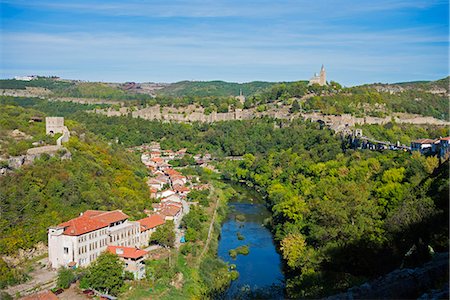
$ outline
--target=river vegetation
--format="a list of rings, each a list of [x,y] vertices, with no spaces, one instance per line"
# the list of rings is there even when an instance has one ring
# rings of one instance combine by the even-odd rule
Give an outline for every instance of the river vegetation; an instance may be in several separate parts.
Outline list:
[[[225,178],[244,183],[259,190],[266,195],[267,202],[273,213],[271,226],[287,266],[287,292],[290,297],[319,297],[333,293],[392,270],[404,263],[414,266],[429,259],[428,246],[437,251],[448,251],[448,162],[440,166],[437,158],[399,152],[366,152],[328,153],[334,157],[323,162],[314,158],[306,151],[288,149],[259,156],[246,154],[242,162],[227,162],[223,168]],[[414,258],[405,258],[405,254],[414,245],[418,249]]]

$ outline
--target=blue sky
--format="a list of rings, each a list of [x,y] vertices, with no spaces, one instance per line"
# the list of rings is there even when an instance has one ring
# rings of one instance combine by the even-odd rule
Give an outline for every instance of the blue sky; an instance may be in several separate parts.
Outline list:
[[[329,78],[348,86],[362,83],[422,80],[433,80],[448,76],[449,26],[449,2],[440,0],[344,0],[338,1],[310,0],[202,0],[109,1],[103,0],[80,1],[72,0],[0,0],[1,17],[0,40],[0,77],[5,78],[26,74],[55,75],[65,78],[99,81],[173,82],[183,80],[220,80],[243,82],[256,80],[273,81],[290,81],[307,79],[324,64]]]

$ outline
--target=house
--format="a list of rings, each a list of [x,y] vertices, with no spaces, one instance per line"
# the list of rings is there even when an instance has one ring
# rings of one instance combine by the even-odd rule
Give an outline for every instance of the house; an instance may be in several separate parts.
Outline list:
[[[49,291],[43,291],[23,297],[21,300],[58,300],[58,298],[53,292]]]
[[[435,140],[429,139],[417,139],[419,140],[412,141],[411,144],[411,151],[418,151],[422,154],[431,154],[435,153],[436,149]]]
[[[173,202],[181,203],[181,199],[178,194],[175,194],[171,195],[167,197],[163,198],[159,201],[164,202],[170,201]]]
[[[139,280],[145,277],[145,267],[144,260],[148,252],[135,247],[108,246],[107,249],[108,252],[115,254],[120,257],[123,262],[124,260],[125,266],[125,271],[129,271],[129,272],[133,273],[135,279]]]
[[[153,151],[150,153],[150,157],[152,158],[156,158],[161,156],[161,155],[160,151]]]
[[[170,150],[163,150],[163,155],[170,159],[174,159],[175,158],[175,154],[174,151],[173,151],[169,149]]]
[[[87,266],[97,258],[101,253],[105,251],[108,245],[127,246],[134,246],[139,244],[140,232],[140,224],[137,222],[128,221],[129,217],[120,210],[110,211],[105,211],[87,210],[78,217],[62,223],[55,227],[50,227],[48,231],[48,246],[49,260],[53,268],[58,268],[62,266],[68,266],[69,264],[81,267]]]
[[[150,188],[150,197],[152,198],[156,198],[157,196],[157,189],[153,188]]]
[[[175,170],[170,168],[171,169],[168,169],[164,170],[164,173],[168,176],[174,176],[176,175],[181,176],[181,173]]]
[[[168,197],[172,195],[175,195],[175,192],[172,190],[165,190],[157,193],[157,198],[164,198]]]
[[[140,223],[140,241],[141,241],[140,245],[143,246],[148,246],[148,242],[151,235],[156,229],[159,226],[164,224],[165,223],[165,219],[161,215],[155,214],[153,214],[143,219],[136,221]]]
[[[179,150],[176,152],[176,157],[180,158],[184,156],[186,154],[187,150],[186,148],[183,148]]]
[[[164,216],[164,218],[167,222],[167,220],[172,220],[176,222],[180,218],[182,211],[182,206],[176,205],[172,204],[163,205],[163,206],[159,212],[160,215]]]
[[[147,180],[147,184],[148,186],[157,190],[161,190],[166,183],[168,183],[165,180],[156,178],[149,178],[151,179]]]
[[[149,166],[153,165],[152,164],[150,161],[151,158],[150,157],[147,153],[143,153],[141,156],[141,161],[144,165]]]
[[[450,137],[446,137],[444,138],[440,138],[439,141],[439,157],[446,157],[450,151]]]
[[[183,185],[187,183],[187,180],[185,176],[177,175],[172,175],[174,176],[170,176],[170,181],[171,179],[172,186],[179,185]]]
[[[190,190],[188,187],[181,185],[175,185],[174,187],[174,191],[179,195],[182,197],[186,197]]]

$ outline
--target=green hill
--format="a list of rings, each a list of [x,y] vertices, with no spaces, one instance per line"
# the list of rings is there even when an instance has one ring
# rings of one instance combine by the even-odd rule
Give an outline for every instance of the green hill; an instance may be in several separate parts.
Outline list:
[[[44,155],[34,161],[32,165],[22,167],[6,176],[0,176],[0,209],[1,213],[0,224],[0,254],[12,254],[20,248],[26,249],[31,247],[39,241],[46,241],[47,237],[46,231],[48,227],[77,216],[81,212],[88,209],[99,209],[104,210],[121,209],[132,217],[143,217],[143,208],[150,206],[148,190],[144,180],[146,172],[138,158],[130,154],[120,147],[113,144],[109,145],[74,121],[66,120],[66,124],[73,133],[68,143],[64,145],[71,153],[72,160],[61,160],[57,157],[50,158]],[[16,107],[12,109],[0,104],[2,123],[0,127],[0,139],[4,140],[7,132],[10,128],[3,121],[10,119],[14,120],[14,126],[29,135],[35,135],[37,129],[45,130],[41,123],[28,123],[28,117],[36,114],[33,110]]]
[[[173,83],[157,92],[161,95],[178,97],[185,96],[196,96],[203,97],[214,96],[219,97],[238,96],[241,89],[245,96],[249,96],[275,85],[277,83],[269,82],[256,81],[245,83],[237,83],[221,81],[180,81],[182,82]]]

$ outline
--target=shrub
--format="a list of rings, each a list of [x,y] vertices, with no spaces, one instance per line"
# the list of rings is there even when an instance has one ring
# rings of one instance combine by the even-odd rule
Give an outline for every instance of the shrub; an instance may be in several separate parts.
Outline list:
[[[60,288],[66,289],[70,287],[71,283],[73,283],[75,280],[75,276],[73,270],[69,268],[65,268],[63,267],[58,270],[57,285],[57,287]]]

